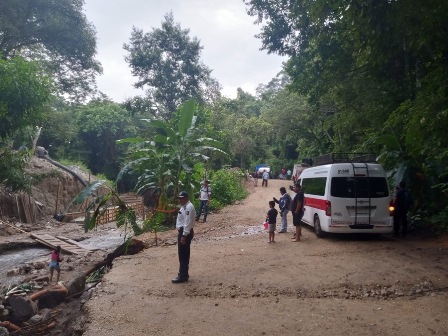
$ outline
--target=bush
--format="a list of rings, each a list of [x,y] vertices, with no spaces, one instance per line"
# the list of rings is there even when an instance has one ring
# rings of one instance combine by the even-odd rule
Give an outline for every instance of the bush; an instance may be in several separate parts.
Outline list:
[[[448,232],[448,207],[436,214],[430,217],[430,222],[433,226],[435,230],[437,233],[441,233]]]
[[[244,189],[243,184],[244,174],[239,170],[226,169],[222,169],[215,172],[212,172],[210,176],[212,192],[212,197],[210,207],[211,210],[215,210],[223,207],[226,205],[233,204],[235,201],[243,199],[247,196],[247,191]]]
[[[2,184],[14,191],[23,190],[28,191],[30,187],[31,182],[30,177],[25,171],[25,167],[30,154],[28,151],[14,151],[6,147],[0,150],[0,184]]]

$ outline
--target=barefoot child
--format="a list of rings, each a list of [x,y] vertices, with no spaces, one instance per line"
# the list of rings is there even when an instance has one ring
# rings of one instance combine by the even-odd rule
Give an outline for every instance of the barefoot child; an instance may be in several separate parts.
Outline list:
[[[49,282],[51,283],[52,282],[54,270],[58,271],[57,272],[57,278],[56,282],[59,282],[60,274],[60,269],[59,262],[63,261],[63,260],[60,256],[61,247],[60,246],[56,246],[56,248],[49,254],[51,254],[51,258],[49,266],[50,268],[50,278]]]
[[[269,205],[270,209],[267,213],[266,220],[267,220],[269,225],[268,224],[269,239],[268,243],[274,243],[275,232],[276,228],[276,220],[278,213],[278,212],[275,208],[275,202],[273,201],[269,201]]]

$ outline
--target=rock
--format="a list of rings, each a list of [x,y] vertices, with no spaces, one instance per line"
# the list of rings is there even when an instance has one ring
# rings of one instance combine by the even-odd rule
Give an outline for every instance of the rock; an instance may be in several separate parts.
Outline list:
[[[8,336],[9,334],[8,330],[6,328],[2,327],[0,327],[0,336]]]
[[[37,308],[37,304],[26,297],[10,296],[7,301],[11,309],[11,319],[13,323],[20,323],[29,320],[32,316],[36,314],[38,310]]]
[[[38,314],[37,314],[33,316],[32,316],[30,320],[28,322],[32,324],[38,323],[38,322],[42,321],[42,316]]]
[[[83,273],[79,273],[69,282],[64,286],[67,288],[68,292],[68,296],[71,296],[77,294],[81,295],[85,288],[86,277]]]
[[[65,292],[54,290],[56,291],[49,291],[41,295],[38,299],[38,305],[40,309],[45,308],[53,308],[55,307],[64,301],[66,297],[67,296]]]
[[[47,264],[46,263],[41,261],[36,261],[38,262],[33,263],[33,267],[38,270],[46,268]]]
[[[41,316],[44,321],[50,318],[50,314],[51,316],[52,310],[50,309],[45,308],[43,309],[39,312]]]
[[[20,269],[19,268],[15,268],[15,269],[8,270],[7,272],[7,276],[14,276],[19,274],[20,273]]]

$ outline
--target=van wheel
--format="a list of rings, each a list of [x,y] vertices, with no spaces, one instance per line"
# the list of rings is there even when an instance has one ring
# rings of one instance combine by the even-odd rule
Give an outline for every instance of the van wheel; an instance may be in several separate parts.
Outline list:
[[[320,221],[318,215],[315,215],[314,219],[314,223],[315,233],[317,237],[321,238],[325,237],[325,232],[321,230]]]

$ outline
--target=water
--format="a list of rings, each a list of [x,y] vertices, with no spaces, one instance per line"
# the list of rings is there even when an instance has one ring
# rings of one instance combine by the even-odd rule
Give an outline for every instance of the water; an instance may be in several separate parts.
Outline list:
[[[37,248],[29,248],[21,250],[16,250],[2,253],[0,256],[0,285],[7,285],[14,284],[24,277],[24,275],[10,276],[6,276],[6,273],[10,270],[24,266],[26,263],[39,258],[44,254],[48,254],[51,250],[47,248],[35,247]]]
[[[51,248],[41,247],[35,247],[5,252],[0,255],[0,285],[11,285],[19,282],[28,275],[7,276],[7,271],[23,266],[28,262],[34,261],[37,259],[49,261],[50,255],[42,256],[51,252]],[[80,244],[87,247],[94,247],[103,250],[113,250],[124,242],[124,237],[117,231],[107,232],[106,235],[94,237],[81,241]]]
[[[118,232],[115,232],[104,236],[100,236],[94,237],[84,240],[80,242],[81,245],[87,247],[94,247],[103,250],[115,249],[115,248],[124,243],[124,236],[119,234]]]

